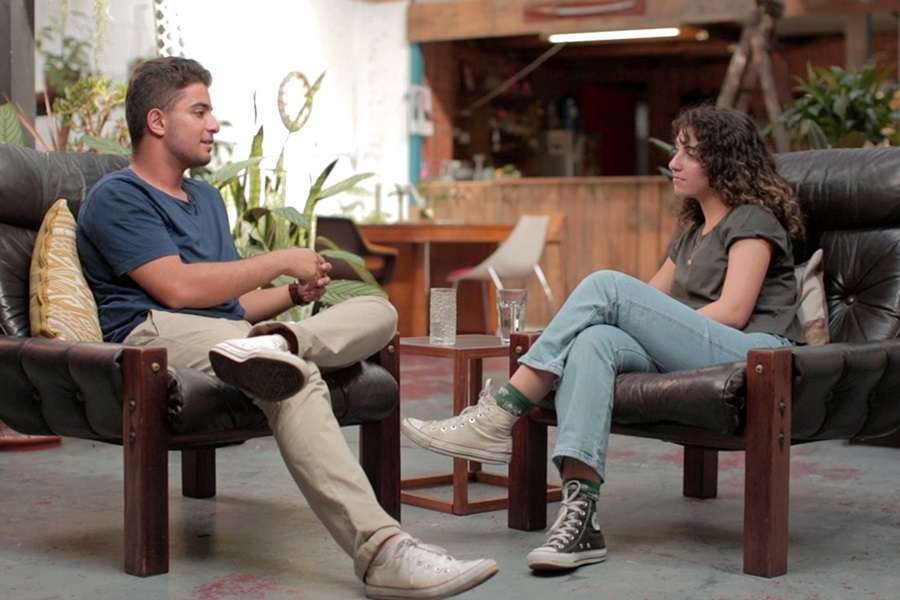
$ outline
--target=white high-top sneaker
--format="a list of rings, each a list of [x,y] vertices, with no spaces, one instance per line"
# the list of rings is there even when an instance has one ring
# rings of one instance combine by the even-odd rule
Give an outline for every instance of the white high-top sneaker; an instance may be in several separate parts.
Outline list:
[[[420,446],[438,453],[464,459],[488,463],[510,463],[512,442],[511,437],[512,428],[518,417],[499,407],[494,398],[494,392],[491,380],[488,380],[480,394],[478,403],[465,409],[457,416],[442,420],[424,421],[412,418],[403,419],[402,430],[407,437]]]
[[[481,559],[464,561],[455,559],[440,548],[427,545],[405,533],[401,533],[386,541],[370,565],[365,578],[365,592],[367,597],[379,599],[426,599],[450,597],[470,589],[492,577],[498,570],[495,560]]]
[[[219,379],[236,387],[252,398],[270,401],[284,400],[300,391],[309,376],[309,367],[305,362],[290,352],[287,340],[279,334],[227,340],[217,344],[209,351],[209,358],[213,369]]]

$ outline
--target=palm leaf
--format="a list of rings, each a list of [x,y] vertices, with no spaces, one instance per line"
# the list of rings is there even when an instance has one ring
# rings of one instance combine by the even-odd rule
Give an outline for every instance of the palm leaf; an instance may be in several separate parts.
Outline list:
[[[325,249],[320,254],[329,258],[335,258],[343,261],[353,270],[360,280],[369,284],[380,288],[374,277],[365,266],[364,260],[359,256],[350,252],[342,250]]]
[[[127,155],[131,155],[131,150],[124,147],[116,141],[101,137],[84,135],[80,138],[80,142],[92,150],[104,154]]]
[[[311,215],[314,211],[315,204],[320,197],[320,193],[325,182],[337,163],[337,159],[328,164],[311,186],[309,190],[307,201],[303,209],[304,214]]]
[[[249,178],[247,203],[250,208],[259,206],[260,200],[260,170],[258,164],[248,167],[247,173]],[[252,140],[250,158],[262,157],[262,149],[264,133],[262,125]]]
[[[326,249],[320,252],[320,255],[341,260],[346,262],[349,264],[364,267],[365,263],[363,258],[356,254],[345,250],[337,249]]]
[[[246,169],[257,165],[263,160],[263,156],[259,156],[240,161],[228,163],[213,173],[209,179],[209,183],[215,187],[218,187],[229,182]]]
[[[812,120],[806,120],[809,124],[808,138],[811,148],[816,149],[825,149],[830,147],[826,136],[819,124]]]
[[[352,298],[362,296],[379,296],[387,299],[386,293],[380,287],[363,282],[348,280],[334,280],[329,283],[323,296],[320,301],[324,304],[330,305],[334,305]]]
[[[300,227],[307,228],[310,226],[310,219],[292,207],[281,207],[273,210],[272,213],[279,217],[284,219]]]
[[[27,141],[23,130],[19,120],[18,114],[14,106],[10,103],[6,103],[0,106],[0,142],[18,145],[25,145]]]
[[[354,175],[340,182],[321,191],[316,200],[320,200],[355,188],[358,183],[374,175],[374,173],[368,172]]]

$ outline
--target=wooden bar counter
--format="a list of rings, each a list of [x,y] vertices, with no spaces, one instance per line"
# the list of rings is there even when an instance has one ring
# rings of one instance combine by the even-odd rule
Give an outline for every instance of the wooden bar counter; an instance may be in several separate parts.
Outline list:
[[[530,327],[546,324],[559,305],[585,276],[598,269],[612,269],[627,273],[646,281],[653,275],[664,259],[677,222],[672,211],[674,200],[670,182],[662,176],[634,176],[630,177],[517,178],[473,182],[431,182],[421,185],[422,192],[429,200],[437,219],[454,219],[472,223],[492,223],[514,225],[521,214],[561,215],[557,244],[547,244],[541,263],[554,293],[556,306],[549,307],[534,276],[528,280],[529,297],[527,320]]]

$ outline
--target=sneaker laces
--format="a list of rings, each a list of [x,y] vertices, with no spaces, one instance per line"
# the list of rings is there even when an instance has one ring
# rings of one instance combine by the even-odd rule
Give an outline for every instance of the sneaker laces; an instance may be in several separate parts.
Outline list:
[[[477,419],[487,414],[487,410],[491,408],[498,408],[493,395],[494,390],[492,379],[487,379],[479,395],[477,403],[466,407],[456,416],[440,421],[441,425],[439,428],[442,431],[453,430],[464,427],[468,424],[472,424],[476,423]]]
[[[450,572],[450,567],[455,561],[444,548],[424,543],[414,537],[406,537],[397,543],[393,550],[394,556],[399,560],[404,560],[414,561],[415,566],[437,572]]]
[[[558,549],[562,548],[578,535],[584,521],[588,516],[590,504],[587,496],[581,493],[582,487],[580,483],[574,481],[566,490],[556,520],[551,527],[549,535],[544,545]]]

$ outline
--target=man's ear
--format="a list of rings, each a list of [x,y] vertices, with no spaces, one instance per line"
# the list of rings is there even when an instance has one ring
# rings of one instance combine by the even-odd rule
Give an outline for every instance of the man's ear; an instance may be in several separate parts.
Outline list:
[[[160,136],[164,135],[166,123],[165,120],[165,113],[159,108],[154,108],[147,112],[146,121],[146,126],[148,131],[155,136]]]

